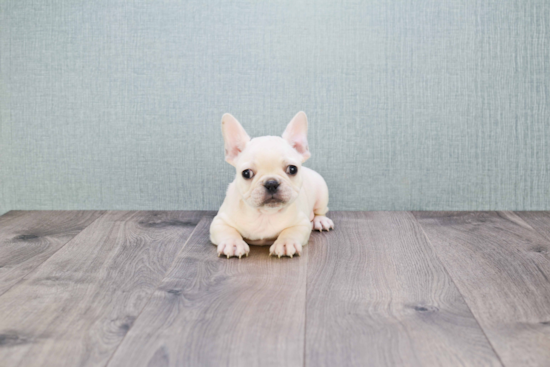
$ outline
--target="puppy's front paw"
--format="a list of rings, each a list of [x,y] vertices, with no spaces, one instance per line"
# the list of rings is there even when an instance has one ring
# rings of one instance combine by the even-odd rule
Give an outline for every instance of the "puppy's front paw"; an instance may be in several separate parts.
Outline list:
[[[246,242],[241,239],[236,239],[230,238],[226,240],[222,240],[217,247],[218,257],[225,254],[229,258],[233,256],[241,258],[244,255],[248,256],[250,250],[249,246]]]
[[[324,230],[328,231],[332,229],[334,229],[334,225],[333,221],[325,216],[315,216],[313,220],[312,227],[313,225],[313,230],[323,231]]]
[[[282,256],[288,256],[292,258],[295,254],[301,255],[302,250],[302,246],[299,241],[291,240],[285,240],[283,241],[276,241],[270,248],[270,255],[276,255],[280,258]]]

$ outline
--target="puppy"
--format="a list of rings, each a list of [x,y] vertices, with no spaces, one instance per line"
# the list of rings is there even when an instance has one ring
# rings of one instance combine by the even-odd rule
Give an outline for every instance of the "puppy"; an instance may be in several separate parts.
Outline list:
[[[224,201],[210,228],[210,239],[217,247],[218,256],[224,254],[229,258],[233,256],[241,257],[249,253],[249,244],[258,245],[270,245],[270,255],[287,256],[300,255],[303,246],[307,244],[312,228],[320,231],[334,229],[333,221],[325,216],[328,211],[328,188],[323,178],[316,172],[301,165],[310,157],[307,139],[307,118],[305,112],[299,112],[289,123],[281,138],[276,136],[265,136],[251,139],[237,120],[231,114],[223,114],[222,119],[222,132],[225,144],[225,160],[236,168],[236,178],[229,186]]]

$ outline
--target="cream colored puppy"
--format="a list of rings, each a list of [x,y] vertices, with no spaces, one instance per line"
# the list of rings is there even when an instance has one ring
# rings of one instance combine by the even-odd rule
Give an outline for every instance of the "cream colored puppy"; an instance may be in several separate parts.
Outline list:
[[[222,118],[222,131],[225,143],[225,160],[236,168],[236,178],[229,186],[224,201],[210,228],[210,238],[213,244],[217,245],[218,256],[224,253],[227,257],[249,255],[249,244],[258,245],[270,245],[270,255],[287,256],[299,255],[308,241],[312,228],[320,231],[333,229],[334,223],[324,215],[328,212],[328,188],[323,178],[316,172],[301,165],[310,157],[307,140],[307,118],[304,112],[299,112],[291,121],[281,137],[267,136],[251,139],[237,120],[231,114],[224,114]]]

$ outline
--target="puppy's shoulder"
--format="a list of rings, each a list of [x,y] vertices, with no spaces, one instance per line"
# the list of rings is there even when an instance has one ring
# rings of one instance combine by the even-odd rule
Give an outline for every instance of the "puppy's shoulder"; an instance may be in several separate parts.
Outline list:
[[[236,180],[233,180],[228,186],[226,192],[226,198],[228,195],[232,195],[236,193],[237,193],[237,185]]]
[[[302,166],[303,176],[304,174],[304,180],[306,180],[315,185],[317,184],[326,185],[325,181],[321,175],[315,171],[310,168]]]
[[[219,212],[231,212],[234,207],[236,206],[236,202],[238,201],[240,197],[238,191],[235,180],[229,184],[227,188],[225,197],[221,207],[220,208]]]

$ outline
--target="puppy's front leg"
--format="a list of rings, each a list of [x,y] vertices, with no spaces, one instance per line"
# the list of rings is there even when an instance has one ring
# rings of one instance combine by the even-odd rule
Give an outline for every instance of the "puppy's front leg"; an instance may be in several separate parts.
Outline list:
[[[311,223],[306,223],[287,228],[280,233],[277,239],[270,248],[270,255],[276,255],[280,258],[282,256],[288,256],[292,258],[294,254],[301,255],[302,247],[307,244],[311,231]]]
[[[332,220],[324,215],[315,215],[312,225],[314,230],[317,230],[321,232],[324,230],[328,231],[332,229],[334,229],[334,224]]]
[[[226,224],[223,220],[218,217],[215,217],[210,228],[210,236],[211,242],[217,246],[217,252],[219,257],[222,254],[226,255],[228,259],[233,256],[237,256],[240,258],[244,255],[248,256],[250,249],[248,244],[243,239],[239,232],[234,228]]]

